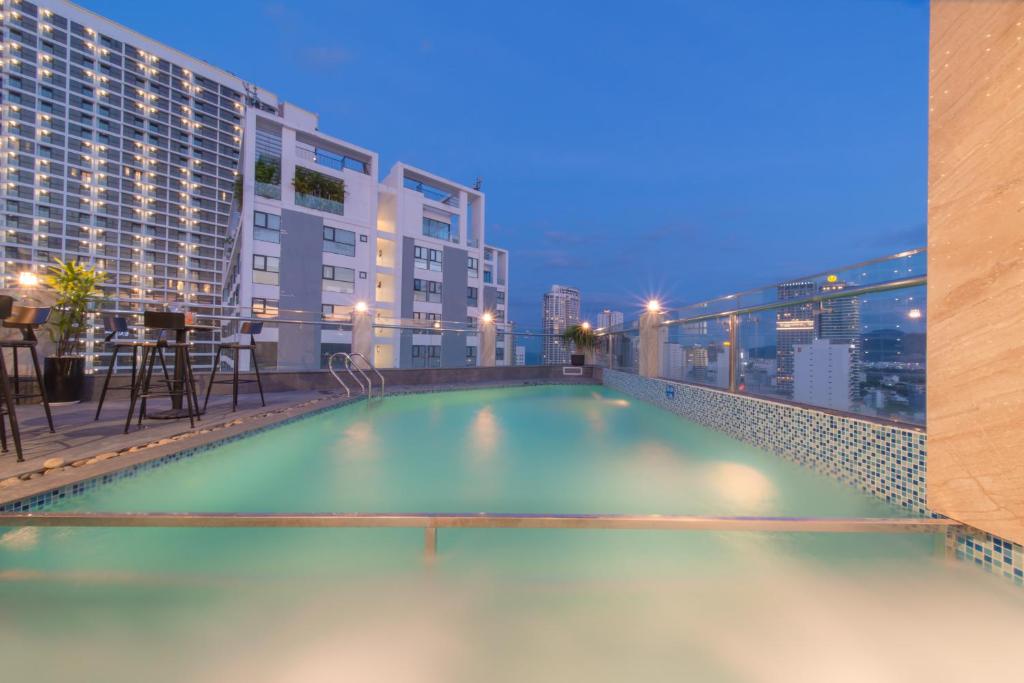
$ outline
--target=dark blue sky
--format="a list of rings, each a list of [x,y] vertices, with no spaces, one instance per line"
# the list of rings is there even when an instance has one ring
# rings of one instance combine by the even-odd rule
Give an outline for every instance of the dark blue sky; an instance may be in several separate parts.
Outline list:
[[[367,0],[268,3],[180,0],[171,6],[133,0],[82,0],[89,8],[254,82],[321,115],[321,130],[380,152],[383,169],[399,159],[465,183],[482,175],[487,196],[488,241],[511,250],[512,319],[527,325],[538,323],[541,293],[553,282],[581,287],[586,313],[611,305],[631,312],[652,292],[677,305],[925,243],[928,7],[926,0],[831,0],[655,2],[383,2]]]

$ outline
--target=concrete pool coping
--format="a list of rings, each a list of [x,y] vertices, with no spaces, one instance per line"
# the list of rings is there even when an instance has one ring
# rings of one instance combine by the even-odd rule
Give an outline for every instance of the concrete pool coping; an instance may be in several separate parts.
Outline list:
[[[187,457],[232,441],[347,405],[365,402],[364,396],[347,397],[336,392],[289,392],[295,400],[287,401],[279,395],[268,395],[268,407],[240,408],[238,412],[225,412],[224,397],[214,419],[203,419],[192,429],[183,421],[149,422],[152,426],[122,435],[123,419],[113,421],[118,429],[99,442],[60,450],[49,454],[50,458],[36,457],[20,464],[16,462],[13,451],[3,456],[4,461],[0,471],[0,511],[41,509],[67,494],[74,495],[85,490],[85,484],[100,485],[114,480],[118,474],[181,455]],[[599,381],[592,378],[568,378],[564,380],[545,379],[402,386],[388,387],[388,396],[497,388],[569,385],[600,386]],[[115,401],[109,404],[110,414],[123,416],[126,411]],[[43,464],[52,458],[60,458],[63,462],[60,466],[48,468]],[[87,402],[80,407],[90,415],[95,408]],[[33,438],[53,439],[57,436],[45,432]]]

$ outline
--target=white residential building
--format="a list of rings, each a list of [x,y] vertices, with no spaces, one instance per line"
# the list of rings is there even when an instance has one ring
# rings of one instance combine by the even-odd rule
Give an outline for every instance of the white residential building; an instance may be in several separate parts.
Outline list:
[[[855,377],[858,348],[848,343],[835,343],[825,339],[816,339],[807,344],[798,344],[793,347],[793,400],[801,403],[831,408],[836,410],[849,411],[853,408],[851,377]]]
[[[508,251],[485,244],[485,197],[480,191],[398,162],[380,184],[378,236],[392,256],[390,271],[379,274],[378,291],[392,292],[382,300],[378,297],[378,315],[423,327],[423,332],[390,333],[376,340],[378,364],[387,368],[389,359],[399,367],[450,367],[478,365],[478,325],[485,314],[503,329],[508,311]],[[506,353],[505,335],[498,335],[496,364],[512,364],[511,349]]]
[[[580,323],[580,291],[575,288],[555,284],[543,297],[542,324],[544,336],[543,341],[542,364],[566,364],[570,362],[571,350],[558,336],[565,332],[570,327]]]
[[[318,131],[318,117],[289,103],[263,99],[246,109],[239,224],[231,239],[224,288],[225,311],[238,316],[273,317],[314,324],[282,324],[266,328],[259,337],[262,366],[283,369],[310,369],[324,366],[331,352],[351,350],[351,331],[336,323],[348,323],[356,302],[376,302],[377,259],[377,154]],[[230,335],[234,328],[227,325],[223,334]]]

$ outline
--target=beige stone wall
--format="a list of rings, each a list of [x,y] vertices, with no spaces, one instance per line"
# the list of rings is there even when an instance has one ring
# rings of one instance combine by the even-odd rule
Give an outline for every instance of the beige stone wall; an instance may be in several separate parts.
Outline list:
[[[928,437],[928,504],[931,509],[1005,538],[1024,543],[1024,3],[1017,0],[932,0],[931,25],[929,129]]]

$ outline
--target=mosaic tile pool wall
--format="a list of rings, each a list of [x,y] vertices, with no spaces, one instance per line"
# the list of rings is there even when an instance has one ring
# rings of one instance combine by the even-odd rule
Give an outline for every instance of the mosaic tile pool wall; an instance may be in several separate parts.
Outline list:
[[[920,515],[931,515],[926,498],[927,436],[922,431],[877,423],[787,404],[697,386],[605,369],[602,383],[630,396],[656,405],[690,420],[771,452]],[[949,553],[1024,586],[1024,546],[973,529],[949,534],[946,542]]]

